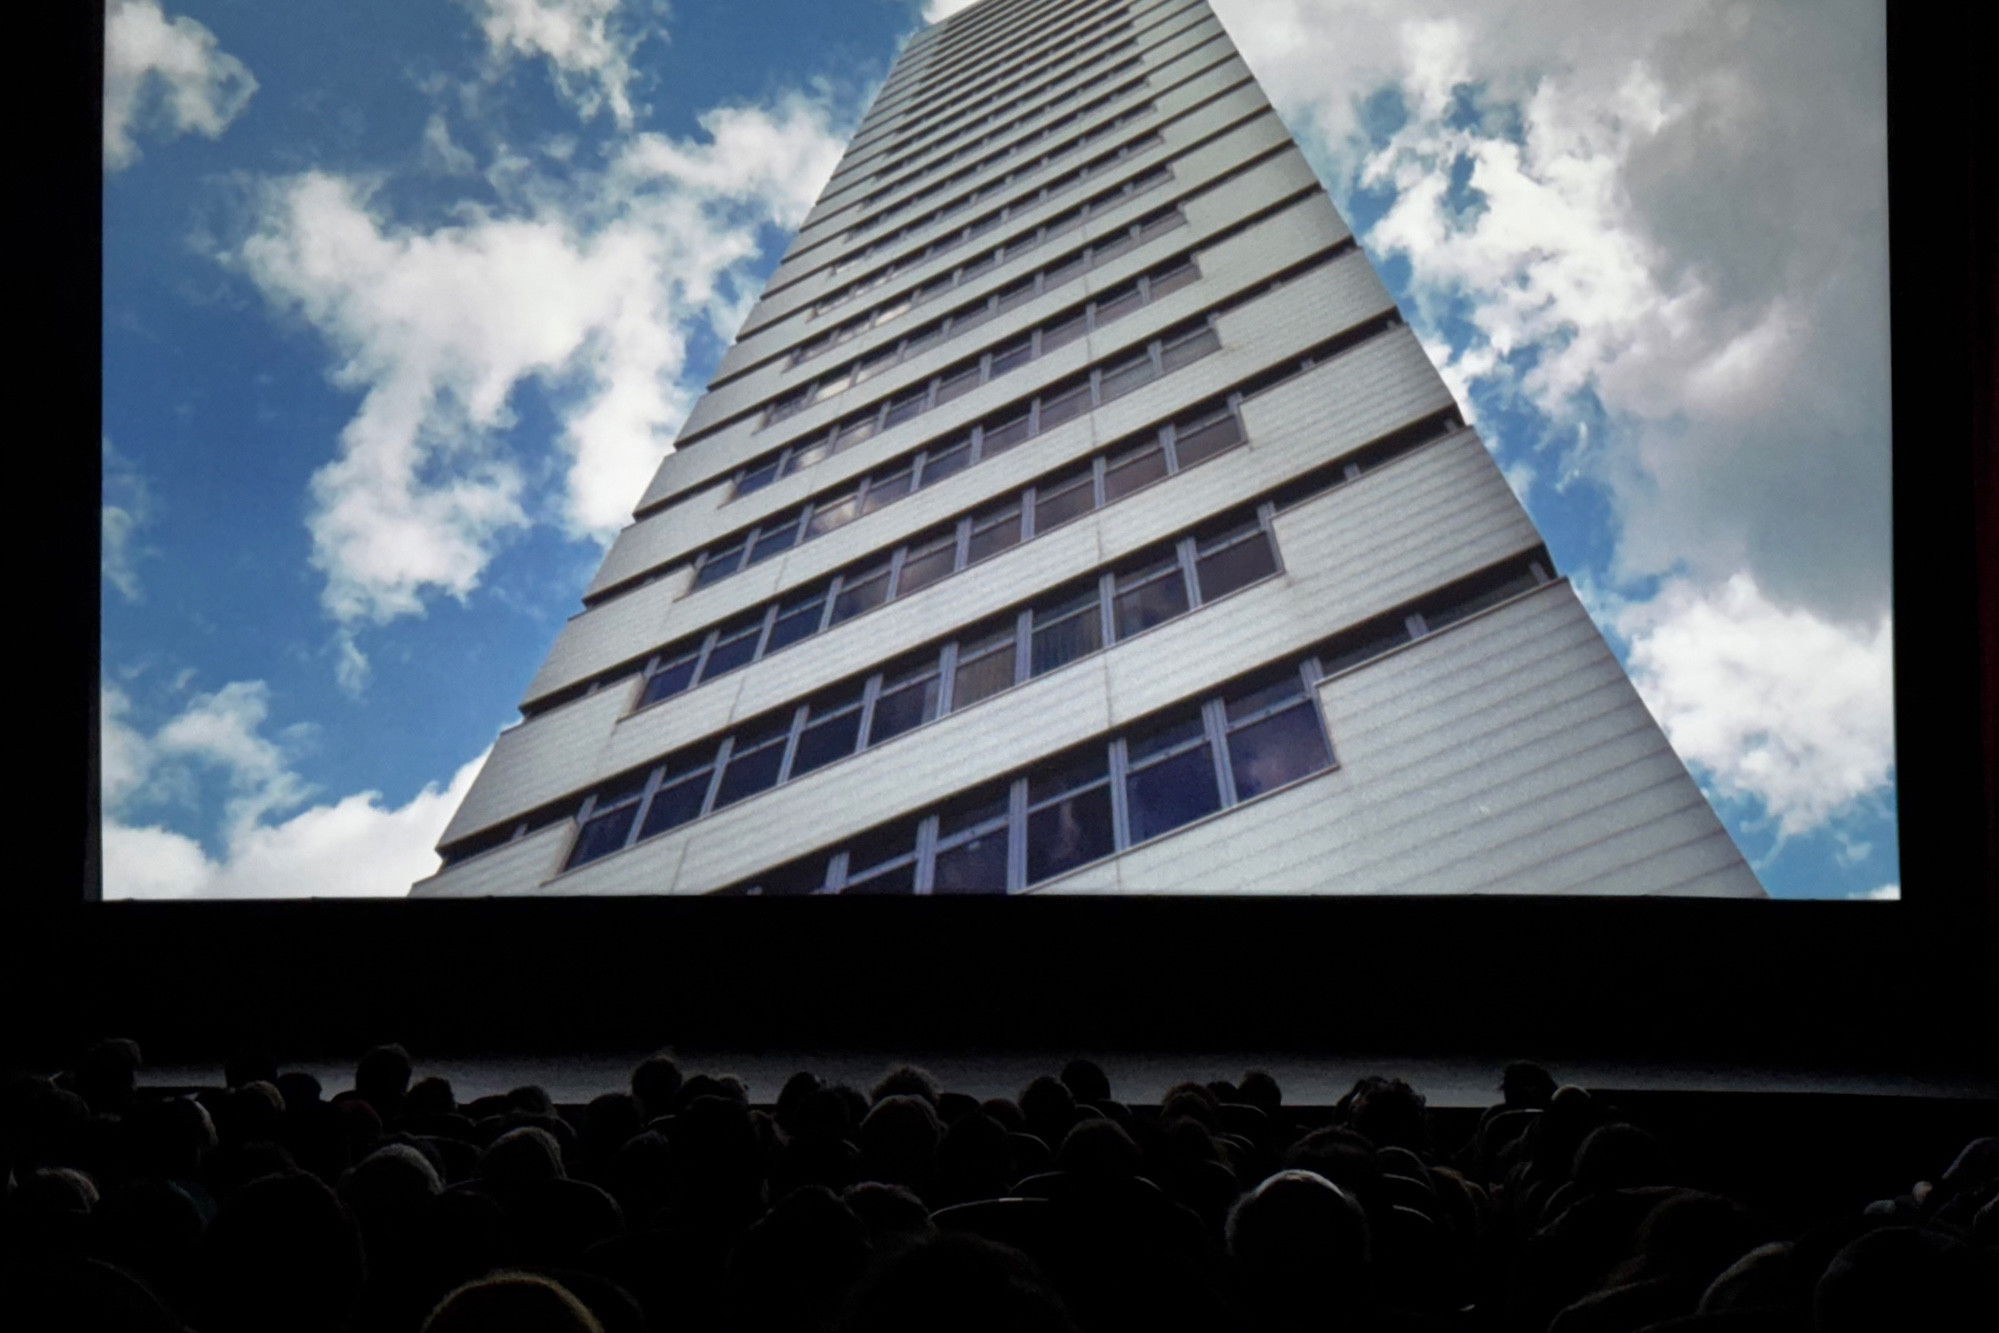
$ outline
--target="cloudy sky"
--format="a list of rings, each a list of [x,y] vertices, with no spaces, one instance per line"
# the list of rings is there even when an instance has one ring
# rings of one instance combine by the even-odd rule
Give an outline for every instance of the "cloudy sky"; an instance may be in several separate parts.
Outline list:
[[[104,153],[103,762],[106,897],[397,895],[435,867],[434,841],[781,252],[906,36],[963,5],[944,0],[377,0],[279,6],[248,0],[109,0]],[[1893,897],[1897,868],[1891,668],[1884,57],[1880,0],[1667,0],[1609,8],[1582,0],[1217,0],[1213,2],[1744,853],[1779,897]]]

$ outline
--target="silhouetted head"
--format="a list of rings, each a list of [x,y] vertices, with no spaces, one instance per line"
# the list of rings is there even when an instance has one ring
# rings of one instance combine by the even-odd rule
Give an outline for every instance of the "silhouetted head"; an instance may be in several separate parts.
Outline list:
[[[1291,1306],[1310,1301],[1330,1309],[1348,1303],[1365,1290],[1371,1250],[1369,1224],[1365,1213],[1354,1197],[1314,1171],[1286,1170],[1269,1177],[1237,1202],[1227,1217],[1225,1233],[1229,1255],[1249,1291]]]
[[[1570,1177],[1580,1192],[1591,1193],[1667,1183],[1664,1152],[1657,1139],[1645,1129],[1626,1123],[1611,1123],[1591,1130],[1576,1150]]]
[[[841,1200],[863,1224],[875,1249],[884,1252],[936,1233],[929,1209],[915,1193],[906,1187],[879,1182],[863,1182],[848,1187],[840,1195]]]
[[[1078,1058],[1068,1062],[1061,1071],[1060,1080],[1068,1089],[1077,1103],[1100,1104],[1113,1100],[1108,1074],[1094,1060]]]
[[[1062,1140],[1057,1156],[1057,1164],[1063,1170],[1094,1179],[1126,1179],[1138,1174],[1142,1159],[1140,1148],[1125,1130],[1107,1118],[1094,1117],[1077,1123]]]
[[[1219,1123],[1219,1104],[1210,1089],[1205,1084],[1186,1082],[1171,1087],[1162,1099],[1160,1107],[1160,1119],[1164,1121],[1179,1117],[1191,1118],[1212,1131]]]
[[[1740,1309],[1789,1309],[1801,1311],[1809,1308],[1815,1275],[1804,1271],[1793,1242],[1781,1241],[1761,1245],[1745,1253],[1713,1279],[1700,1300],[1698,1311],[1703,1314]]]
[[[565,1174],[558,1142],[547,1130],[534,1126],[522,1126],[501,1134],[480,1155],[477,1172],[480,1179],[501,1189],[543,1181],[563,1178]]]
[[[1035,1263],[1018,1251],[965,1233],[945,1233],[910,1244],[887,1260],[857,1289],[839,1326],[843,1333],[1017,1333],[1075,1333],[1077,1326]]]
[[[203,1329],[265,1329],[274,1325],[300,1328],[337,1327],[361,1289],[364,1267],[360,1238],[353,1221],[327,1186],[307,1174],[295,1172],[258,1178],[222,1202],[202,1248],[211,1318],[197,1323]]]
[[[1522,1108],[1546,1108],[1558,1087],[1549,1071],[1537,1063],[1529,1061],[1514,1061],[1505,1066],[1500,1083],[1503,1102],[1507,1107]]]
[[[1245,1074],[1239,1086],[1241,1098],[1244,1102],[1261,1110],[1267,1115],[1276,1115],[1282,1104],[1282,1094],[1279,1084],[1271,1074],[1261,1069],[1252,1069]]]
[[[870,1102],[878,1104],[889,1096],[912,1096],[920,1098],[934,1107],[939,1095],[939,1088],[933,1076],[923,1069],[910,1065],[902,1065],[891,1069],[875,1084],[870,1093]]]
[[[1420,1155],[1428,1150],[1428,1141],[1424,1097],[1402,1079],[1372,1076],[1357,1083],[1348,1098],[1347,1119],[1352,1128],[1379,1147],[1404,1147]]]
[[[224,1095],[218,1113],[217,1129],[223,1141],[238,1144],[277,1140],[283,1133],[285,1104],[276,1084],[263,1081],[253,1081],[234,1086]]]
[[[422,1324],[422,1333],[604,1333],[603,1327],[578,1298],[554,1279],[531,1273],[501,1272],[482,1277],[448,1293]]]
[[[668,1113],[684,1080],[678,1064],[668,1052],[660,1051],[640,1062],[630,1076],[630,1090],[637,1099],[647,1120]]]
[[[1284,1164],[1289,1168],[1311,1172],[1328,1179],[1349,1193],[1363,1199],[1370,1198],[1375,1191],[1380,1173],[1373,1145],[1360,1134],[1335,1126],[1328,1126],[1304,1135],[1284,1155]]]
[[[458,1109],[453,1086],[447,1078],[432,1075],[414,1082],[405,1097],[405,1112],[412,1117],[434,1117],[453,1113]]]
[[[288,1113],[299,1114],[321,1103],[323,1089],[319,1080],[310,1073],[303,1071],[288,1071],[278,1075],[273,1081],[284,1101]]]
[[[523,1114],[535,1116],[549,1116],[554,1114],[554,1105],[547,1091],[538,1085],[524,1085],[510,1090],[505,1095],[508,1106],[513,1110]]]
[[[850,1208],[822,1186],[810,1185],[794,1191],[775,1204],[742,1238],[729,1264],[735,1304],[745,1326],[753,1331],[817,1327],[830,1318],[864,1269],[871,1249],[867,1229]]]
[[[136,1074],[142,1063],[142,1056],[138,1043],[126,1038],[111,1038],[97,1042],[84,1053],[74,1072],[75,1090],[96,1114],[120,1114],[131,1100],[136,1086]]]
[[[412,1068],[409,1053],[399,1044],[387,1044],[372,1048],[357,1062],[354,1089],[386,1121],[399,1113],[411,1080]]]
[[[224,1061],[224,1081],[226,1087],[234,1088],[253,1082],[278,1083],[277,1061],[269,1052],[257,1049],[238,1049]]]
[[[178,1097],[148,1101],[137,1104],[128,1120],[129,1137],[137,1174],[158,1174],[173,1178],[188,1179],[198,1175],[203,1157],[217,1145],[216,1129],[206,1109],[190,1097]]]
[[[775,1117],[780,1127],[789,1135],[797,1135],[799,1113],[806,1100],[823,1086],[817,1076],[808,1071],[799,1071],[790,1076],[783,1085],[774,1106]]]
[[[870,1178],[921,1190],[926,1184],[944,1130],[930,1104],[917,1096],[892,1095],[875,1104],[857,1130],[856,1140],[862,1154],[862,1171]]]

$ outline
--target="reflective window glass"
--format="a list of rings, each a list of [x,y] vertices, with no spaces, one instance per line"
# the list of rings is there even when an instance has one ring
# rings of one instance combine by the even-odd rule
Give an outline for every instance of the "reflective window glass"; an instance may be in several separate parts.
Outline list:
[[[859,497],[853,491],[821,502],[816,505],[807,527],[808,536],[818,536],[843,525],[857,516],[859,509]]]
[[[1176,463],[1181,468],[1189,467],[1239,443],[1243,437],[1239,422],[1232,413],[1224,411],[1215,416],[1190,420],[1175,424],[1174,447]]]
[[[869,745],[877,745],[935,718],[940,692],[940,681],[933,663],[919,674],[885,682],[877,699],[869,730]]]
[[[816,711],[801,732],[795,749],[789,776],[796,778],[854,752],[858,738],[861,712],[857,701],[840,710],[821,717]]]
[[[1105,481],[1105,495],[1107,503],[1166,475],[1167,470],[1164,449],[1156,437],[1143,444],[1110,457],[1106,462]]]
[[[989,376],[996,377],[1027,363],[1033,355],[1032,335],[1023,335],[996,348],[991,355]]]
[[[1078,312],[1043,327],[1040,333],[1040,351],[1044,355],[1079,338],[1087,331],[1088,323],[1086,312]]]
[[[1101,648],[1101,630],[1097,588],[1093,585],[1034,610],[1031,655],[1031,675],[1040,676]]]
[[[1176,338],[1167,339],[1162,351],[1162,363],[1165,370],[1171,371],[1218,349],[1221,345],[1218,333],[1213,328],[1203,328],[1192,333]]]
[[[1170,557],[1119,579],[1113,608],[1117,636],[1122,639],[1186,612],[1189,604],[1185,582],[1177,558]]]
[[[710,650],[701,672],[701,678],[704,682],[746,664],[755,658],[761,627],[761,615],[742,628],[725,627],[718,635],[716,643]]]
[[[1152,274],[1149,281],[1149,299],[1154,301],[1199,281],[1199,271],[1192,261],[1183,259],[1177,263]]]
[[[1258,529],[1254,534],[1226,545],[1203,543],[1197,565],[1197,573],[1203,602],[1212,601],[1274,572],[1277,566],[1274,549],[1267,534]]]
[[[955,534],[911,549],[906,555],[897,582],[896,597],[905,596],[951,573],[955,565],[956,549],[956,538]]]
[[[955,312],[951,319],[951,333],[954,337],[987,321],[996,313],[988,302],[983,301]]]
[[[595,817],[583,825],[565,867],[572,868],[599,858],[623,847],[639,810],[636,803],[629,803]]]
[[[766,655],[817,632],[822,618],[826,599],[824,588],[816,588],[802,598],[795,598],[780,605],[765,646]]]
[[[983,424],[980,445],[980,458],[988,458],[1013,447],[1027,439],[1032,434],[1030,413],[1025,409],[1016,409],[1011,412],[989,420]]]
[[[983,381],[982,369],[976,362],[948,373],[939,379],[936,402],[940,405],[968,393]]]
[[[698,652],[687,654],[657,668],[647,681],[641,700],[641,704],[649,704],[676,694],[687,688],[692,683],[699,657]]]
[[[1111,853],[1114,844],[1111,817],[1111,794],[1108,786],[1098,786],[1030,813],[1027,819],[1027,883],[1037,883]]]
[[[1046,430],[1090,411],[1092,404],[1090,385],[1085,382],[1063,389],[1049,392],[1041,398],[1039,408],[1039,429]]]
[[[785,749],[786,731],[780,728],[775,735],[766,733],[751,737],[739,737],[725,769],[715,797],[714,808],[718,809],[776,784]]]
[[[927,407],[930,385],[926,383],[891,399],[884,417],[884,429],[892,427],[910,419],[924,411]]]
[[[953,710],[970,706],[1011,686],[1014,682],[1016,655],[1016,627],[1010,626],[961,646],[953,687]]]
[[[737,496],[747,495],[761,489],[777,478],[781,456],[774,456],[747,470],[739,479],[734,490]]]
[[[973,562],[986,558],[1017,543],[1020,539],[1021,527],[1021,506],[1016,502],[1009,501],[996,512],[991,511],[975,516],[969,543],[968,561]]]
[[[1134,768],[1127,780],[1128,812],[1133,842],[1155,837],[1219,809],[1220,794],[1210,747],[1205,741],[1139,768]]]
[[[1035,487],[1035,532],[1040,533],[1048,531],[1064,522],[1089,512],[1094,506],[1094,476],[1090,465],[1086,464],[1081,471],[1040,484]]]
[[[910,464],[904,463],[897,470],[878,473],[870,477],[861,507],[862,513],[871,513],[910,493],[912,486],[912,469]]]
[[[796,515],[788,515],[760,529],[754,541],[748,563],[754,564],[790,548],[797,540],[799,524]]]
[[[1308,700],[1233,731],[1228,742],[1238,801],[1247,799],[1331,765],[1331,753],[1316,709]]]
[[[1108,401],[1139,387],[1155,377],[1157,372],[1148,349],[1114,362],[1101,372],[1101,390],[1103,400]]]
[[[888,564],[884,563],[865,572],[842,577],[832,612],[832,623],[839,623],[883,603],[886,599],[889,575]]]
[[[719,552],[710,552],[695,575],[693,586],[697,588],[704,587],[714,583],[734,572],[740,563],[744,548],[740,543]]]
[[[1099,300],[1095,307],[1095,320],[1098,327],[1106,325],[1134,311],[1144,304],[1144,298],[1135,283],[1124,287]]]
[[[640,837],[648,838],[689,822],[699,816],[705,802],[712,772],[706,766],[694,772],[664,781],[648,806]]]
[[[934,446],[924,452],[920,485],[927,487],[967,468],[972,461],[970,436],[966,436],[954,442],[941,446]]]
[[[933,865],[932,892],[936,894],[1001,894],[1006,892],[1008,868],[1008,830],[1004,826],[938,850]]]
[[[902,352],[905,357],[912,357],[936,345],[943,339],[944,331],[942,323],[934,323],[910,335],[906,342]]]

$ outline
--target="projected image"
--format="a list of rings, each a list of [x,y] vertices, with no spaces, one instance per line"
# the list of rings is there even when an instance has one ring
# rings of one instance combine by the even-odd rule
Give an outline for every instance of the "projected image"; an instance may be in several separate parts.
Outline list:
[[[1884,17],[1880,5],[1662,4],[1607,24],[1595,6],[1426,0],[1386,12],[1355,0],[906,0],[835,5],[554,5],[532,26],[502,3],[324,6],[277,16],[203,0],[110,0],[106,21],[102,778],[104,897],[1539,894],[1898,898],[1891,641]]]

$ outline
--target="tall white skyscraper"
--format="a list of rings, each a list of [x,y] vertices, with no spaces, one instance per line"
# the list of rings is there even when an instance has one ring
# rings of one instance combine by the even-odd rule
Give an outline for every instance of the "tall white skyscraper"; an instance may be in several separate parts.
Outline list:
[[[416,895],[806,893],[1591,893],[1761,896],[1762,889],[1638,697],[1205,0],[985,0],[914,38],[539,674],[439,845],[446,864]]]

